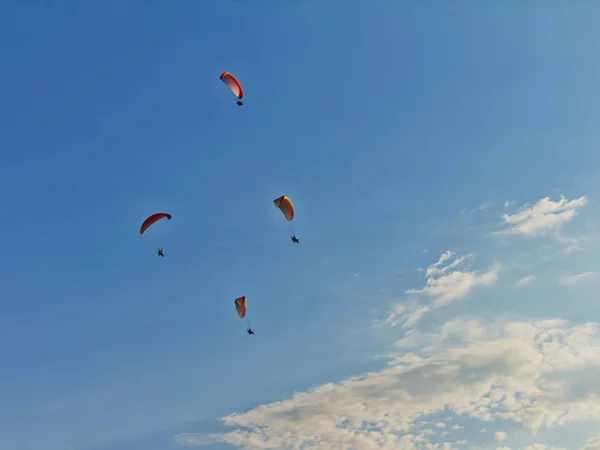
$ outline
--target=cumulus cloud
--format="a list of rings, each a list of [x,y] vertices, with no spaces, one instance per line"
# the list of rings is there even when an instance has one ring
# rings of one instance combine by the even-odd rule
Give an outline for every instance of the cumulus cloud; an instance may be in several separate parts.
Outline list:
[[[414,327],[424,314],[432,310],[465,298],[477,287],[494,285],[498,281],[500,266],[496,265],[483,272],[460,270],[456,268],[473,257],[473,254],[458,256],[449,250],[441,255],[437,262],[429,266],[426,271],[426,282],[422,288],[406,290],[406,294],[413,295],[423,295],[432,298],[432,302],[426,305],[422,305],[416,302],[407,302],[397,305],[384,322],[389,325],[395,326],[401,323],[404,328]]]
[[[520,279],[516,282],[516,287],[519,288],[529,284],[535,281],[535,276],[531,275],[527,276],[526,276]]]
[[[502,432],[498,431],[500,432],[495,432],[495,436],[496,440],[500,441],[504,441],[506,439],[507,435],[507,433],[506,432]]]
[[[453,413],[474,420],[476,429],[496,421],[511,422],[531,430],[587,420],[600,421],[600,326],[596,323],[573,325],[563,320],[485,322],[480,319],[457,318],[428,333],[413,332],[411,337],[397,342],[394,347],[403,349],[403,353],[390,358],[385,368],[336,383],[323,384],[308,391],[294,394],[292,398],[259,406],[246,412],[235,413],[220,419],[231,431],[211,434],[183,433],[176,436],[177,442],[190,446],[199,446],[211,443],[224,443],[250,449],[454,449],[458,443],[444,440],[435,424],[443,423],[430,418],[435,415]]]
[[[574,285],[583,282],[596,281],[600,280],[600,272],[586,272],[578,274],[569,276],[562,277],[559,282],[564,285]]]
[[[559,201],[553,201],[547,197],[543,198],[533,205],[524,205],[516,214],[504,214],[502,217],[504,224],[509,227],[502,231],[499,234],[510,235],[535,236],[542,236],[553,232],[557,237],[562,227],[573,219],[580,209],[586,205],[587,199],[585,196],[569,201],[562,195]]]

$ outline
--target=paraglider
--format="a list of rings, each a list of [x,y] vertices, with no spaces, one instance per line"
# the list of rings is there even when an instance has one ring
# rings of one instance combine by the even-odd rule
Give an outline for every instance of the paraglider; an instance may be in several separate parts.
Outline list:
[[[167,220],[171,220],[171,215],[167,213],[155,213],[148,217],[142,224],[140,230],[140,235],[142,235],[155,223],[164,218],[167,218]],[[157,248],[157,255],[164,258],[163,248]]]
[[[293,220],[295,212],[293,205],[289,197],[284,195],[274,200],[273,202],[278,209],[280,209],[283,214],[289,222]],[[299,243],[299,241],[296,237],[292,227],[290,222],[290,227],[292,228],[292,234],[291,239],[293,243]]]
[[[237,298],[234,302],[238,316],[243,319],[246,315],[247,306],[246,305],[246,298],[247,297],[244,296]],[[250,326],[248,320],[248,326],[247,333],[250,335],[254,335],[254,333]]]
[[[228,72],[223,72],[220,77],[220,79],[234,94],[238,98],[237,105],[239,106],[243,106],[243,102],[241,100],[244,96],[244,92],[242,87],[238,80],[235,77],[235,76]]]

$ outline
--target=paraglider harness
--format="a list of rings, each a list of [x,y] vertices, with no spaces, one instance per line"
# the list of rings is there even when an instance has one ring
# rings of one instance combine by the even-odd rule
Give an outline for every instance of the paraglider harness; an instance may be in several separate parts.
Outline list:
[[[164,257],[164,254],[162,248],[159,248],[157,251],[157,255],[163,257]]]
[[[239,106],[243,106],[243,102],[239,100],[238,100],[236,104]]]
[[[291,240],[295,243],[299,243],[299,241],[296,237],[295,235],[293,236],[291,236]]]
[[[254,335],[254,332],[249,328],[248,327],[247,333],[250,335]]]

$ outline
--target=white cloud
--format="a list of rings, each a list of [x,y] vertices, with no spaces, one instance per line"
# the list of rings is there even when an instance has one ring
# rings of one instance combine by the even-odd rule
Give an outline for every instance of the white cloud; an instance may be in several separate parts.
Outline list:
[[[523,450],[567,450],[567,449],[556,447],[549,446],[545,444],[536,443],[536,444],[526,446]]]
[[[486,201],[474,208],[468,209],[463,209],[460,211],[460,215],[463,216],[469,214],[478,213],[476,212],[482,211],[488,208],[492,205],[492,201]]]
[[[445,423],[441,422],[439,422],[434,425],[438,428],[444,428],[446,427]]]
[[[589,439],[586,443],[581,449],[582,450],[600,450],[600,435],[596,437]]]
[[[530,276],[526,276],[518,280],[515,285],[518,288],[522,287],[531,283],[534,281],[536,277],[533,275],[528,275]]]
[[[233,428],[230,432],[208,434],[182,433],[176,437],[179,443],[192,446],[221,442],[250,449],[402,449],[416,449],[453,448],[453,442],[443,442],[439,434],[423,431],[431,414],[452,413],[475,420],[471,427],[502,420],[532,430],[586,420],[600,421],[600,385],[597,381],[600,370],[600,326],[596,323],[573,325],[559,319],[527,322],[484,322],[474,319],[457,318],[445,324],[436,331],[424,334],[414,331],[411,338],[398,343],[397,347],[405,347],[404,353],[391,359],[386,368],[339,382],[322,385],[284,400],[262,405],[245,412],[235,413],[221,419],[225,425]]]
[[[408,294],[424,294],[433,298],[433,307],[440,307],[465,298],[469,295],[474,288],[478,286],[491,286],[497,283],[500,266],[498,265],[494,266],[487,271],[482,273],[467,271],[453,270],[457,266],[473,256],[472,254],[458,257],[453,261],[440,269],[440,265],[449,260],[454,256],[449,250],[440,257],[439,261],[428,268],[426,274],[427,279],[424,287],[420,289],[412,289],[405,292]]]
[[[501,217],[508,228],[500,232],[500,234],[511,235],[534,236],[543,236],[552,231],[558,237],[561,229],[563,225],[571,221],[580,209],[587,204],[587,199],[585,196],[569,201],[562,195],[559,201],[553,201],[547,197],[543,198],[533,205],[525,205],[516,214],[505,214]]]
[[[450,250],[448,250],[442,254],[436,263],[434,263],[428,267],[426,274],[426,276],[429,276],[435,273],[444,273],[440,271],[439,266],[443,265],[444,263],[452,258],[453,254]]]
[[[420,289],[410,289],[405,292],[410,295],[425,295],[433,299],[432,304],[422,305],[416,302],[407,302],[396,305],[385,321],[387,325],[395,326],[401,323],[403,328],[413,328],[423,316],[433,309],[441,307],[465,298],[477,287],[495,285],[498,280],[501,265],[496,265],[483,272],[457,270],[457,267],[475,256],[471,254],[456,257],[454,253],[448,250],[440,256],[437,262],[427,267],[425,285]]]
[[[441,275],[461,264],[467,260],[473,257],[473,255],[469,254],[455,258],[453,261],[445,266],[442,266],[445,262],[450,260],[455,255],[450,251],[448,250],[440,256],[439,260],[435,263],[428,267],[425,277],[433,277],[437,275]]]
[[[398,303],[394,308],[385,321],[386,325],[395,326],[402,322],[403,328],[410,328],[415,326],[417,322],[421,319],[423,315],[430,311],[432,307],[425,305],[420,305],[415,302],[408,302],[404,303]]]
[[[564,277],[560,280],[560,284],[569,285],[574,285],[581,282],[588,281],[598,281],[599,279],[600,272],[586,272],[578,274]]]
[[[506,439],[507,435],[507,433],[506,432],[502,432],[498,431],[500,432],[495,432],[495,436],[496,440],[500,441],[504,441]]]
[[[504,204],[504,207],[507,208],[511,205],[511,202],[510,201],[506,201]]]
[[[456,430],[458,431],[463,430],[466,428],[463,426],[457,425],[453,425],[452,428],[452,430]]]
[[[496,447],[496,450],[511,450],[510,447],[509,447],[503,446],[505,447]]]

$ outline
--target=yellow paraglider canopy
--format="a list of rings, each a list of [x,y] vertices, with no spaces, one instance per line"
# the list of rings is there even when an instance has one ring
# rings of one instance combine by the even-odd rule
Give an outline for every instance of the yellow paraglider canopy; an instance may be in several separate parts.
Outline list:
[[[293,220],[295,212],[293,205],[289,197],[284,195],[278,198],[273,201],[276,207],[280,209],[288,221]]]
[[[247,297],[244,296],[237,298],[234,302],[236,309],[237,312],[240,318],[244,318],[246,314],[246,308],[247,310],[246,303],[246,298]]]

